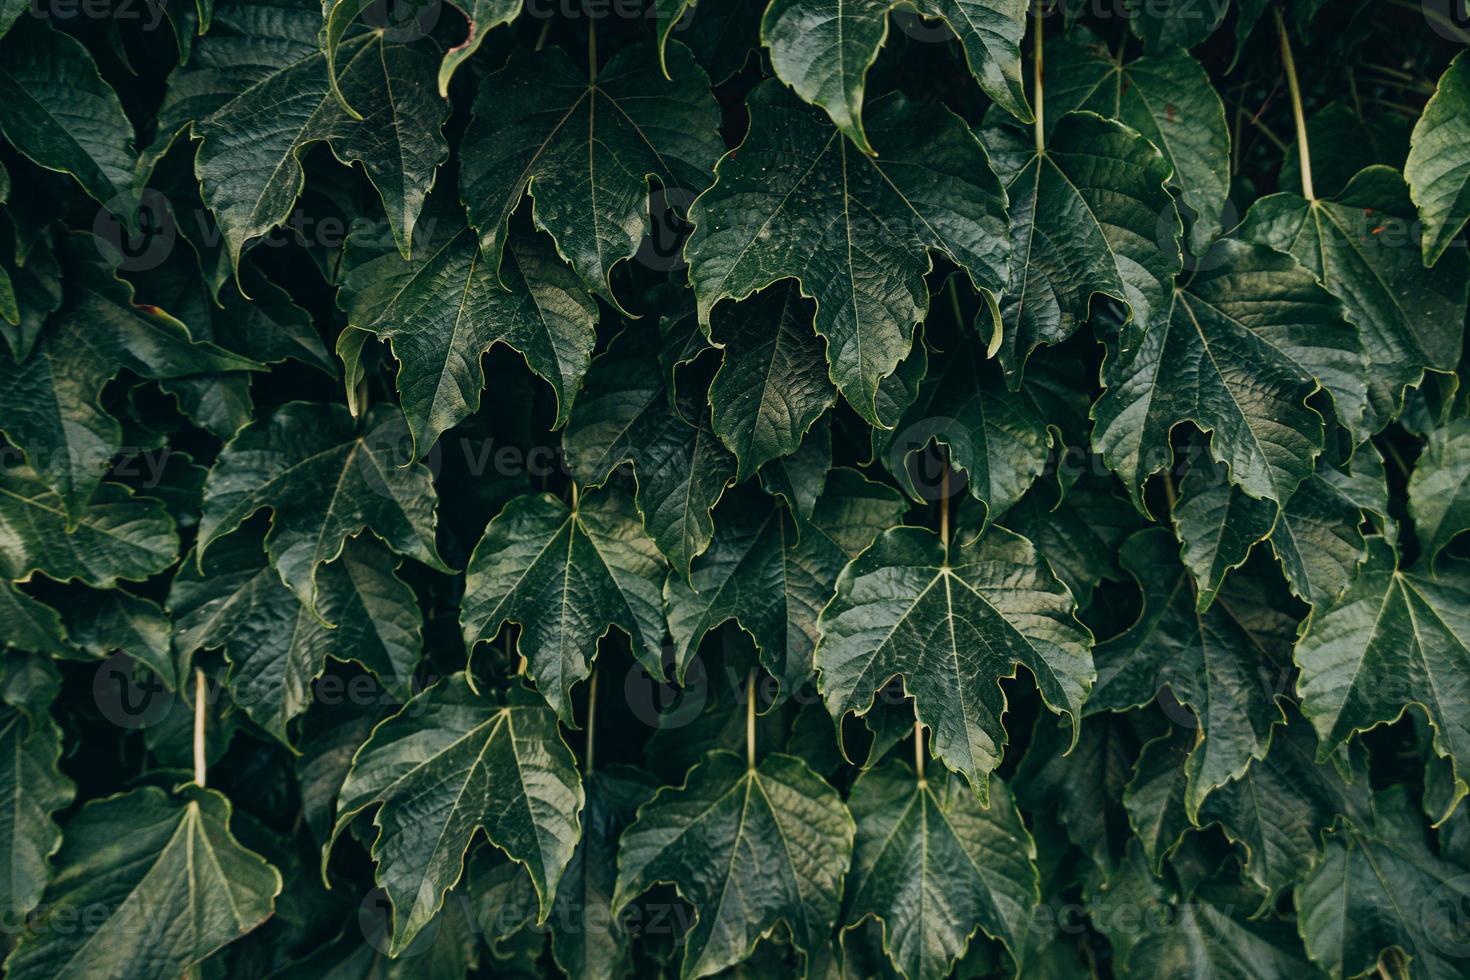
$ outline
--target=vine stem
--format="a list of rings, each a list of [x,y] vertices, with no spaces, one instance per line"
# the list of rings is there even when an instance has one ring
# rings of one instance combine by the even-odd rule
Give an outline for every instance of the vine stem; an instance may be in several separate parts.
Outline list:
[[[205,737],[206,715],[206,679],[202,668],[195,667],[195,707],[193,737],[193,752],[194,782],[201,788],[206,787],[206,742]]]
[[[756,767],[756,695],[755,686],[757,671],[753,668],[749,675],[746,694],[747,706],[746,731],[746,741],[748,769],[753,772]]]
[[[1035,145],[1038,156],[1044,151],[1044,110],[1043,73],[1043,0],[1035,0],[1033,7],[1033,105]]]
[[[1298,77],[1285,22],[1279,7],[1272,8],[1280,40],[1281,54],[1288,84],[1296,130],[1303,196],[1309,201],[1315,201],[1307,132]]]
[[[922,723],[916,717],[914,725],[915,759],[918,786],[922,789],[927,785],[925,773],[924,740]]]
[[[598,681],[599,670],[594,666],[589,685],[589,695],[587,722],[586,751],[585,769],[586,775],[590,776],[594,769],[595,743],[595,730],[597,707]]]

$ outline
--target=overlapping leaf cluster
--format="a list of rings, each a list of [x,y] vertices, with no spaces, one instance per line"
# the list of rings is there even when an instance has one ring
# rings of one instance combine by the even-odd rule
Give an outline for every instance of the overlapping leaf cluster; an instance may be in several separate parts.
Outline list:
[[[1470,38],[1447,8],[1363,0],[1026,6],[1014,0],[658,0],[646,5],[268,0],[0,6],[0,653],[0,848],[6,977],[787,976],[842,977],[1464,977],[1470,965],[1470,403],[1461,388],[1470,269]]]

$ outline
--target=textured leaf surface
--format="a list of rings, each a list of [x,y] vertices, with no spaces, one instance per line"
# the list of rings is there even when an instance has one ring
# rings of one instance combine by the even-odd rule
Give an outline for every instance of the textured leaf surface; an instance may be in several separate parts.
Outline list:
[[[1424,228],[1422,247],[1424,265],[1434,265],[1451,246],[1470,216],[1470,159],[1465,148],[1470,144],[1470,118],[1466,111],[1470,104],[1470,59],[1461,52],[1445,71],[1412,134],[1408,159],[1405,164],[1405,176]]]
[[[824,109],[838,128],[866,154],[876,154],[866,138],[862,120],[866,76],[888,34],[888,18],[895,0],[860,0],[856,3],[827,0],[776,0],[767,7],[761,26],[762,40],[769,49],[774,72],[804,100]],[[960,40],[972,75],[988,96],[1018,118],[1029,122],[1031,115],[1022,89],[1019,44],[1024,31],[1026,7],[1012,0],[922,0],[912,6],[920,16],[942,19]]]
[[[1181,230],[1176,208],[1164,185],[1170,174],[1169,164],[1152,145],[1126,126],[1087,111],[1063,115],[1038,149],[1032,133],[992,110],[982,135],[1005,185],[1010,207],[1010,266],[1001,309],[1005,331],[1000,346],[1001,362],[1015,385],[1030,354],[1037,346],[1065,341],[1087,317],[1095,294],[1106,295],[1128,305],[1134,337],[1168,316],[1171,282],[1182,266],[1177,240]]]
[[[182,974],[220,947],[251,930],[270,916],[283,883],[280,874],[259,855],[241,845],[231,833],[231,806],[225,798],[213,790],[186,789],[177,798],[149,786],[88,804],[66,824],[63,846],[57,858],[58,871],[43,901],[48,910],[6,960],[7,976],[30,978],[107,974],[127,978]],[[104,912],[82,928],[64,918],[65,909],[96,908]]]
[[[1093,406],[1093,444],[1138,501],[1143,481],[1170,462],[1169,434],[1181,422],[1190,421],[1210,435],[1209,455],[1229,467],[1229,480],[1252,497],[1284,502],[1313,469],[1313,461],[1323,446],[1323,419],[1305,400],[1320,385],[1332,392],[1340,411],[1347,402],[1361,404],[1363,393],[1362,353],[1353,331],[1342,320],[1342,307],[1289,255],[1229,240],[1219,243],[1199,271],[1175,291],[1166,320],[1150,331],[1134,355],[1110,352],[1103,379],[1107,389]]]
[[[547,494],[515,498],[492,522],[469,560],[461,618],[466,644],[492,639],[506,621],[521,624],[516,649],[527,658],[527,672],[564,722],[573,724],[570,689],[589,675],[599,639],[615,625],[630,637],[635,655],[651,674],[662,677],[661,649],[664,627],[660,592],[667,565],[640,524],[631,500],[615,488],[586,493],[573,509]]]
[[[427,470],[417,464],[405,466],[407,435],[402,416],[392,410],[376,410],[356,425],[342,406],[290,403],[240,433],[223,450],[206,483],[196,561],[203,562],[212,543],[264,507],[272,511],[271,526],[264,547],[281,578],[303,603],[319,612],[317,577],[320,565],[337,557],[349,538],[368,528],[395,551],[436,568],[445,568],[435,549],[435,497]]]
[[[816,656],[822,695],[834,719],[871,710],[877,690],[897,675],[915,700],[918,720],[933,731],[933,753],[950,768],[963,774],[983,800],[989,772],[998,764],[1007,736],[1002,724],[1006,701],[999,682],[1024,664],[1048,706],[1077,722],[1094,676],[1088,631],[1073,617],[1074,602],[1027,540],[996,526],[972,541],[955,543],[947,550],[933,531],[903,526],[885,531],[873,545],[843,570],[834,596],[818,620],[822,637]]]
[[[390,955],[400,953],[436,914],[463,872],[465,851],[478,830],[529,871],[539,897],[540,918],[545,918],[580,833],[579,815],[584,802],[583,788],[571,755],[557,729],[555,715],[534,693],[512,688],[501,702],[474,694],[461,675],[440,681],[411,700],[398,715],[378,727],[355,757],[338,802],[333,841],[358,813],[375,806],[373,851],[378,880],[394,908]]]
[[[703,71],[684,47],[672,44],[664,53],[669,79],[661,73],[652,44],[629,47],[614,57],[589,84],[564,53],[553,47],[535,54],[519,50],[504,69],[482,82],[465,142],[459,189],[493,270],[497,269],[506,241],[507,222],[527,192],[533,197],[536,226],[551,233],[559,251],[589,288],[611,300],[610,274],[616,263],[633,257],[648,225],[648,195],[656,184],[678,211],[709,183],[710,169],[724,148],[717,131],[718,111]]]
[[[1288,646],[1295,624],[1280,622],[1280,616],[1256,595],[1218,596],[1207,612],[1199,613],[1188,574],[1179,562],[1179,547],[1165,531],[1150,528],[1135,535],[1122,546],[1122,562],[1144,589],[1143,608],[1136,623],[1121,635],[1098,645],[1095,657],[1099,677],[1088,703],[1088,711],[1120,710],[1152,701],[1163,686],[1194,716],[1199,728],[1186,764],[1188,784],[1185,800],[1192,817],[1210,790],[1244,771],[1249,762],[1266,754],[1273,727],[1286,719],[1269,684],[1279,675],[1283,643]]]
[[[932,980],[946,976],[968,947],[976,927],[1016,950],[1023,940],[1038,890],[1035,848],[1005,785],[993,780],[989,808],[983,808],[965,781],[943,771],[917,782],[913,770],[896,760],[859,776],[849,798],[857,828],[852,880],[849,884],[844,921],[853,925],[870,914],[884,923],[887,955],[904,976]]]
[[[643,807],[620,841],[617,885],[612,904],[615,913],[656,883],[671,883],[695,908],[697,917],[684,944],[681,978],[708,976],[747,957],[757,938],[783,922],[808,963],[818,954],[838,916],[844,875],[854,846],[855,824],[840,796],[801,760],[773,753],[752,769],[730,752],[713,752],[689,772],[683,787],[665,787]]]
[[[702,324],[721,299],[741,300],[779,279],[793,276],[817,305],[815,329],[826,341],[830,378],[855,409],[872,424],[888,426],[877,407],[878,385],[911,349],[913,327],[929,308],[923,277],[930,267],[929,250],[943,252],[967,270],[972,284],[994,296],[1002,289],[1006,256],[1004,232],[1005,196],[983,149],[957,118],[937,107],[920,107],[895,94],[875,103],[870,114],[870,135],[881,156],[866,158],[816,111],[804,106],[777,82],[766,82],[747,99],[752,125],[743,144],[719,163],[715,184],[690,207],[695,229],[685,249]]]

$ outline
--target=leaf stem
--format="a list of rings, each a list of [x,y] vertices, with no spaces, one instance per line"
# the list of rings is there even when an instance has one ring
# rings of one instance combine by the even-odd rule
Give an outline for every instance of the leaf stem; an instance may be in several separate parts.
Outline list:
[[[965,325],[957,284],[959,274],[957,273],[950,277],[947,290],[957,327],[963,329]]]
[[[570,481],[570,506],[574,515],[577,512],[579,503],[579,490],[575,480]]]
[[[1035,147],[1038,156],[1044,152],[1044,99],[1043,76],[1043,8],[1042,0],[1036,0],[1033,4],[1033,104]]]
[[[914,725],[915,763],[918,785],[922,790],[927,784],[925,773],[924,738],[922,724],[916,717]]]
[[[756,685],[757,668],[752,668],[747,683],[746,697],[747,703],[746,734],[746,741],[748,769],[753,772],[756,767]]]
[[[587,45],[589,86],[596,82],[598,70],[596,28],[596,18],[588,18],[588,47]]]
[[[544,21],[534,46],[533,50],[539,52],[543,47],[548,35],[553,22],[553,17],[547,16]]]
[[[201,789],[206,786],[206,680],[202,668],[195,667],[195,707],[193,737],[193,755],[194,781]]]
[[[1164,487],[1166,498],[1171,516],[1177,503],[1177,494],[1173,479],[1173,475],[1170,470],[1165,469],[1162,474],[1164,482]]]
[[[947,564],[949,541],[949,505],[950,489],[948,452],[945,452],[941,475],[940,526],[939,533],[944,550]]]
[[[1281,53],[1288,84],[1296,130],[1303,197],[1309,201],[1315,201],[1307,132],[1298,77],[1285,22],[1279,7],[1272,7],[1279,34]]]
[[[595,730],[597,707],[598,683],[599,670],[594,665],[589,683],[586,745],[585,774],[590,776],[594,769],[595,745]]]

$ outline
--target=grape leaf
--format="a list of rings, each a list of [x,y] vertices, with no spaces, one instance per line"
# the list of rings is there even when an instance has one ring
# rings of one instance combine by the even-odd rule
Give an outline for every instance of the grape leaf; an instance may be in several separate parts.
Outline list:
[[[62,835],[51,815],[71,803],[75,795],[75,784],[58,770],[63,748],[62,732],[50,715],[51,700],[55,697],[57,684],[53,682],[43,697],[13,698],[7,691],[6,704],[0,711],[0,785],[3,789],[4,819],[0,823],[0,857],[7,871],[0,892],[0,911],[19,920],[38,905],[51,875],[49,861],[61,845]],[[7,668],[16,662],[7,658]]]
[[[661,554],[643,531],[631,500],[616,487],[584,494],[572,508],[548,494],[517,497],[491,522],[469,560],[460,617],[467,647],[493,638],[506,621],[521,625],[516,650],[527,659],[527,673],[564,723],[574,727],[571,687],[588,677],[600,638],[615,625],[630,638],[634,654],[652,676],[662,677],[663,621],[661,591],[666,566]]]
[[[1065,341],[1088,316],[1093,296],[1100,293],[1127,304],[1130,319],[1124,343],[1129,349],[1145,328],[1157,327],[1169,312],[1170,286],[1183,261],[1177,244],[1182,228],[1174,202],[1165,187],[1171,168],[1160,152],[1131,128],[1091,112],[1071,112],[1060,118],[1043,143],[1001,113],[991,110],[981,133],[1006,189],[1010,205],[1010,267],[1002,302],[1003,335],[997,349],[1011,385],[1018,386],[1027,357],[1037,346]]]
[[[483,830],[493,844],[528,869],[539,898],[540,919],[544,920],[579,835],[584,793],[573,759],[557,729],[555,715],[537,696],[518,686],[499,698],[476,695],[463,674],[441,680],[409,701],[399,713],[377,727],[358,752],[340,794],[331,842],[364,810],[376,806],[372,855],[377,864],[377,880],[394,908],[390,955],[399,955],[443,906],[445,895],[463,876],[465,851],[478,830]]]
[[[647,531],[674,568],[687,575],[690,562],[707,548],[715,529],[710,513],[736,472],[737,463],[712,430],[710,412],[702,402],[675,404],[671,372],[663,369],[656,340],[648,331],[629,329],[593,362],[586,385],[563,435],[563,446],[573,477],[589,488],[601,486],[621,463],[631,462],[637,482],[636,502]]]
[[[1470,658],[1470,563],[1442,557],[1435,578],[1417,569],[1400,569],[1392,547],[1377,537],[1369,541],[1369,554],[1344,594],[1333,605],[1314,614],[1309,627],[1296,645],[1295,660],[1302,670],[1297,685],[1304,711],[1320,738],[1319,758],[1335,750],[1355,733],[1398,719],[1410,704],[1423,711],[1433,729],[1435,753],[1452,760],[1455,780],[1463,785],[1467,780],[1461,760],[1470,759],[1470,718],[1465,714]]]
[[[1252,498],[1230,483],[1225,468],[1206,459],[1195,463],[1181,483],[1178,502],[1171,513],[1182,548],[1181,559],[1194,578],[1197,610],[1203,613],[1213,601],[1227,573],[1245,562],[1253,545],[1267,536],[1276,524],[1279,509],[1275,501]]]
[[[1414,522],[1415,535],[1420,544],[1423,562],[1433,563],[1445,546],[1464,530],[1470,529],[1470,420],[1457,419],[1431,433],[1423,454],[1416,463],[1408,484],[1408,507]]]
[[[242,846],[230,830],[232,806],[219,792],[190,786],[173,797],[149,786],[87,803],[65,826],[57,873],[47,890],[43,911],[6,960],[6,975],[18,978],[47,978],[68,975],[109,975],[125,978],[182,975],[221,947],[260,925],[271,915],[283,882],[279,873],[258,854]],[[105,915],[88,919],[84,928],[68,914],[80,909],[100,909]]]
[[[868,155],[878,155],[865,134],[862,118],[866,77],[888,35],[888,17],[898,0],[862,0],[856,3],[831,0],[775,0],[766,9],[761,25],[761,39],[770,52],[771,64],[777,76],[807,102],[823,108],[836,127]],[[1032,120],[1021,83],[1020,41],[1025,30],[1026,5],[1015,0],[920,0],[909,5],[921,16],[943,20],[959,38],[971,73],[984,92],[997,104],[1022,121]]]
[[[776,81],[766,81],[748,96],[751,127],[743,143],[717,165],[715,182],[689,209],[695,229],[685,247],[701,323],[708,325],[715,305],[722,299],[741,300],[781,278],[797,278],[803,294],[816,300],[815,330],[826,340],[830,378],[849,403],[871,424],[890,427],[894,417],[880,418],[877,389],[911,350],[914,325],[926,315],[929,300],[922,278],[931,266],[930,250],[943,252],[966,270],[972,283],[992,298],[1001,291],[1007,254],[1004,232],[1005,196],[982,147],[957,117],[939,107],[917,105],[894,93],[871,106],[869,131],[882,156],[876,159],[860,154],[818,111],[804,105]]]
[[[1341,419],[1361,439],[1383,427],[1403,410],[1405,389],[1419,386],[1426,370],[1452,371],[1460,356],[1470,268],[1463,253],[1456,253],[1427,271],[1409,246],[1414,214],[1402,176],[1388,167],[1372,166],[1357,174],[1334,199],[1310,201],[1288,192],[1272,195],[1254,202],[1240,230],[1241,236],[1294,254],[1345,307],[1348,320],[1360,330],[1367,361],[1367,412],[1361,429],[1356,420],[1357,410],[1345,399],[1337,404]],[[1337,395],[1338,390],[1324,374],[1324,384]]]
[[[90,197],[108,207],[126,211],[131,199],[134,131],[114,90],[100,77],[94,60],[80,41],[31,15],[20,20],[0,41],[0,130],[14,148],[41,167],[72,175]]]
[[[714,751],[690,770],[682,787],[664,787],[642,808],[619,842],[617,883],[611,906],[614,916],[656,883],[671,883],[695,909],[696,919],[682,943],[681,980],[711,975],[748,957],[759,938],[784,923],[794,945],[810,965],[825,945],[839,912],[843,879],[852,852],[855,829],[852,816],[836,791],[796,757],[771,753],[756,767],[727,751]]]
[[[229,100],[193,123],[193,135],[202,141],[194,164],[204,200],[218,221],[229,257],[237,269],[246,244],[280,226],[289,216],[306,180],[300,156],[313,143],[326,141],[341,161],[362,166],[382,199],[390,229],[401,250],[407,253],[415,223],[449,148],[440,130],[448,114],[448,105],[435,96],[433,61],[417,46],[392,42],[374,31],[348,38],[340,47],[341,89],[352,104],[368,109],[360,121],[344,110],[331,90],[326,56],[302,34],[309,25],[275,17],[274,24],[292,26],[295,58],[275,62],[272,74],[253,78]],[[203,87],[224,79],[211,77],[196,83]]]
[[[62,497],[68,519],[76,519],[100,483],[113,456],[124,449],[122,426],[100,405],[104,387],[123,370],[148,379],[174,378],[216,371],[250,371],[262,365],[207,343],[195,342],[186,326],[159,308],[134,303],[134,290],[95,261],[79,260],[69,264],[67,295],[62,307],[47,325],[35,349],[23,363],[0,363],[0,428]]]
[[[1233,598],[1227,590],[1218,595],[1207,611],[1200,612],[1189,575],[1179,560],[1179,547],[1166,530],[1153,527],[1135,534],[1122,546],[1121,561],[1144,591],[1143,608],[1136,623],[1120,635],[1098,645],[1095,654],[1098,676],[1087,711],[1120,710],[1152,702],[1165,686],[1199,725],[1186,764],[1186,813],[1193,819],[1210,790],[1243,772],[1252,759],[1262,758],[1267,751],[1273,726],[1286,720],[1271,684],[1296,625],[1280,623],[1281,616],[1252,591]]]
[[[748,303],[721,305],[712,314],[710,333],[712,342],[723,349],[721,366],[710,383],[708,399],[712,410],[712,428],[737,459],[736,481],[741,483],[768,461],[796,452],[809,429],[834,401],[834,391],[824,369],[821,344],[811,325],[810,310],[795,281],[786,281],[760,293]]]
[[[1171,182],[1180,188],[1180,197],[1194,215],[1189,238],[1193,252],[1202,253],[1219,233],[1229,191],[1230,141],[1224,107],[1204,68],[1184,49],[1172,49],[1124,63],[1115,60],[1101,40],[1082,30],[1048,43],[1045,51],[1047,108],[1060,119],[1064,113],[1085,109],[1126,124],[1149,140],[1172,168]]]
[[[465,225],[461,208],[430,206],[416,228],[413,258],[406,260],[392,248],[349,245],[345,253],[340,301],[352,326],[388,342],[400,365],[396,384],[418,457],[427,454],[440,434],[477,411],[485,382],[480,357],[497,343],[505,343],[525,356],[528,366],[552,385],[557,401],[556,425],[564,424],[589,363],[595,339],[596,306],[542,235],[518,232],[510,238],[498,275],[486,262],[472,229]]]
[[[1093,447],[1123,480],[1135,502],[1142,506],[1141,489],[1147,477],[1170,464],[1170,434],[1180,422],[1191,421],[1210,435],[1209,456],[1229,467],[1229,480],[1251,496],[1283,503],[1309,474],[1324,442],[1324,420],[1305,400],[1322,385],[1330,390],[1339,409],[1362,400],[1362,353],[1355,333],[1342,322],[1342,308],[1293,257],[1263,247],[1226,239],[1214,247],[1188,282],[1176,289],[1165,318],[1152,329],[1131,357],[1111,349],[1102,375],[1107,391],[1093,404]]]
[[[1007,704],[999,683],[1023,664],[1033,676],[1046,705],[1072,719],[1075,739],[1083,702],[1094,680],[1090,633],[1074,618],[1074,601],[1027,540],[999,527],[947,548],[935,533],[914,526],[889,528],[839,575],[836,594],[819,617],[820,640],[815,657],[820,674],[819,686],[831,716],[839,722],[851,711],[863,716],[873,707],[875,693],[896,675],[902,677],[906,692],[915,698],[917,719],[933,732],[933,753],[950,768],[963,774],[983,802],[989,773],[999,762],[1007,736],[1001,721]]]
[[[826,487],[801,533],[786,510],[752,489],[734,492],[723,509],[710,550],[695,561],[688,581],[671,573],[664,586],[670,634],[673,638],[676,676],[680,681],[705,636],[721,623],[734,618],[755,640],[762,664],[778,680],[778,702],[795,693],[810,676],[818,637],[818,614],[831,596],[839,573],[847,562],[857,557],[882,531],[900,520],[906,507],[895,492],[845,467],[828,472]]]
[[[407,433],[403,418],[395,409],[377,407],[356,424],[342,406],[292,402],[249,426],[225,446],[206,480],[196,559],[201,566],[211,545],[262,508],[272,510],[271,527],[265,538],[265,549],[282,580],[308,609],[323,613],[317,595],[319,566],[339,556],[347,539],[368,528],[395,551],[443,572],[447,569],[435,550],[436,500],[428,470],[419,464],[404,465]]]
[[[1019,950],[1039,893],[1035,846],[1004,783],[994,780],[989,807],[984,809],[964,781],[942,770],[917,781],[913,770],[897,759],[857,776],[849,801],[857,826],[852,879],[848,887],[843,920],[849,929],[870,915],[884,924],[885,950],[894,967],[913,980],[941,980],[966,951],[977,928],[1002,941],[1008,949]]]
[[[1465,868],[1436,856],[1427,845],[1418,815],[1400,787],[1393,787],[1374,796],[1372,821],[1345,822],[1328,837],[1325,855],[1294,891],[1299,928],[1310,957],[1333,977],[1354,976],[1373,971],[1384,949],[1397,947],[1410,957],[1409,976],[1437,980],[1461,976],[1467,948],[1460,913],[1470,901],[1470,879]]]
[[[892,431],[873,430],[872,456],[882,459],[907,494],[918,503],[937,496],[943,488],[928,478],[922,488],[916,485],[914,469],[923,463],[912,458],[933,442],[947,447],[946,461],[962,474],[963,488],[985,506],[985,523],[1006,513],[1024,494],[1048,464],[1052,440],[1039,406],[1025,393],[1008,391],[999,365],[989,360],[974,333],[966,330],[953,347],[930,366],[917,396]]]
[[[1470,57],[1461,51],[1441,76],[1435,90],[1413,130],[1404,175],[1423,225],[1422,252],[1425,266],[1435,265],[1453,244],[1470,216],[1470,161],[1464,153],[1470,142],[1470,118],[1465,111],[1470,104]]]
[[[0,570],[9,581],[25,581],[38,571],[56,580],[77,579],[100,588],[113,585],[118,579],[142,580],[167,568],[178,556],[179,538],[161,501],[135,497],[131,491],[116,482],[100,483],[90,502],[69,528],[61,498],[28,466],[12,465],[0,467],[0,523],[7,546],[0,550]]]
[[[310,706],[313,682],[322,674],[328,657],[363,664],[397,697],[406,701],[421,651],[421,615],[412,591],[395,575],[395,560],[380,543],[368,536],[347,540],[339,557],[321,567],[317,612],[303,605],[271,566],[259,531],[242,529],[221,539],[202,562],[187,559],[173,581],[169,596],[169,611],[175,622],[177,650],[186,655],[205,648],[222,648],[231,667],[224,680],[233,700],[256,722],[287,745],[293,744],[286,726]]]
[[[563,51],[553,47],[537,52],[515,51],[506,67],[482,82],[462,147],[460,193],[492,269],[498,271],[510,217],[529,192],[537,227],[551,233],[560,252],[588,288],[614,303],[610,275],[616,263],[633,257],[649,223],[650,179],[658,183],[677,214],[709,183],[710,168],[724,149],[717,130],[718,112],[706,77],[687,49],[675,44],[668,49],[669,79],[662,78],[651,43],[626,47],[597,72],[594,80],[586,80]]]

